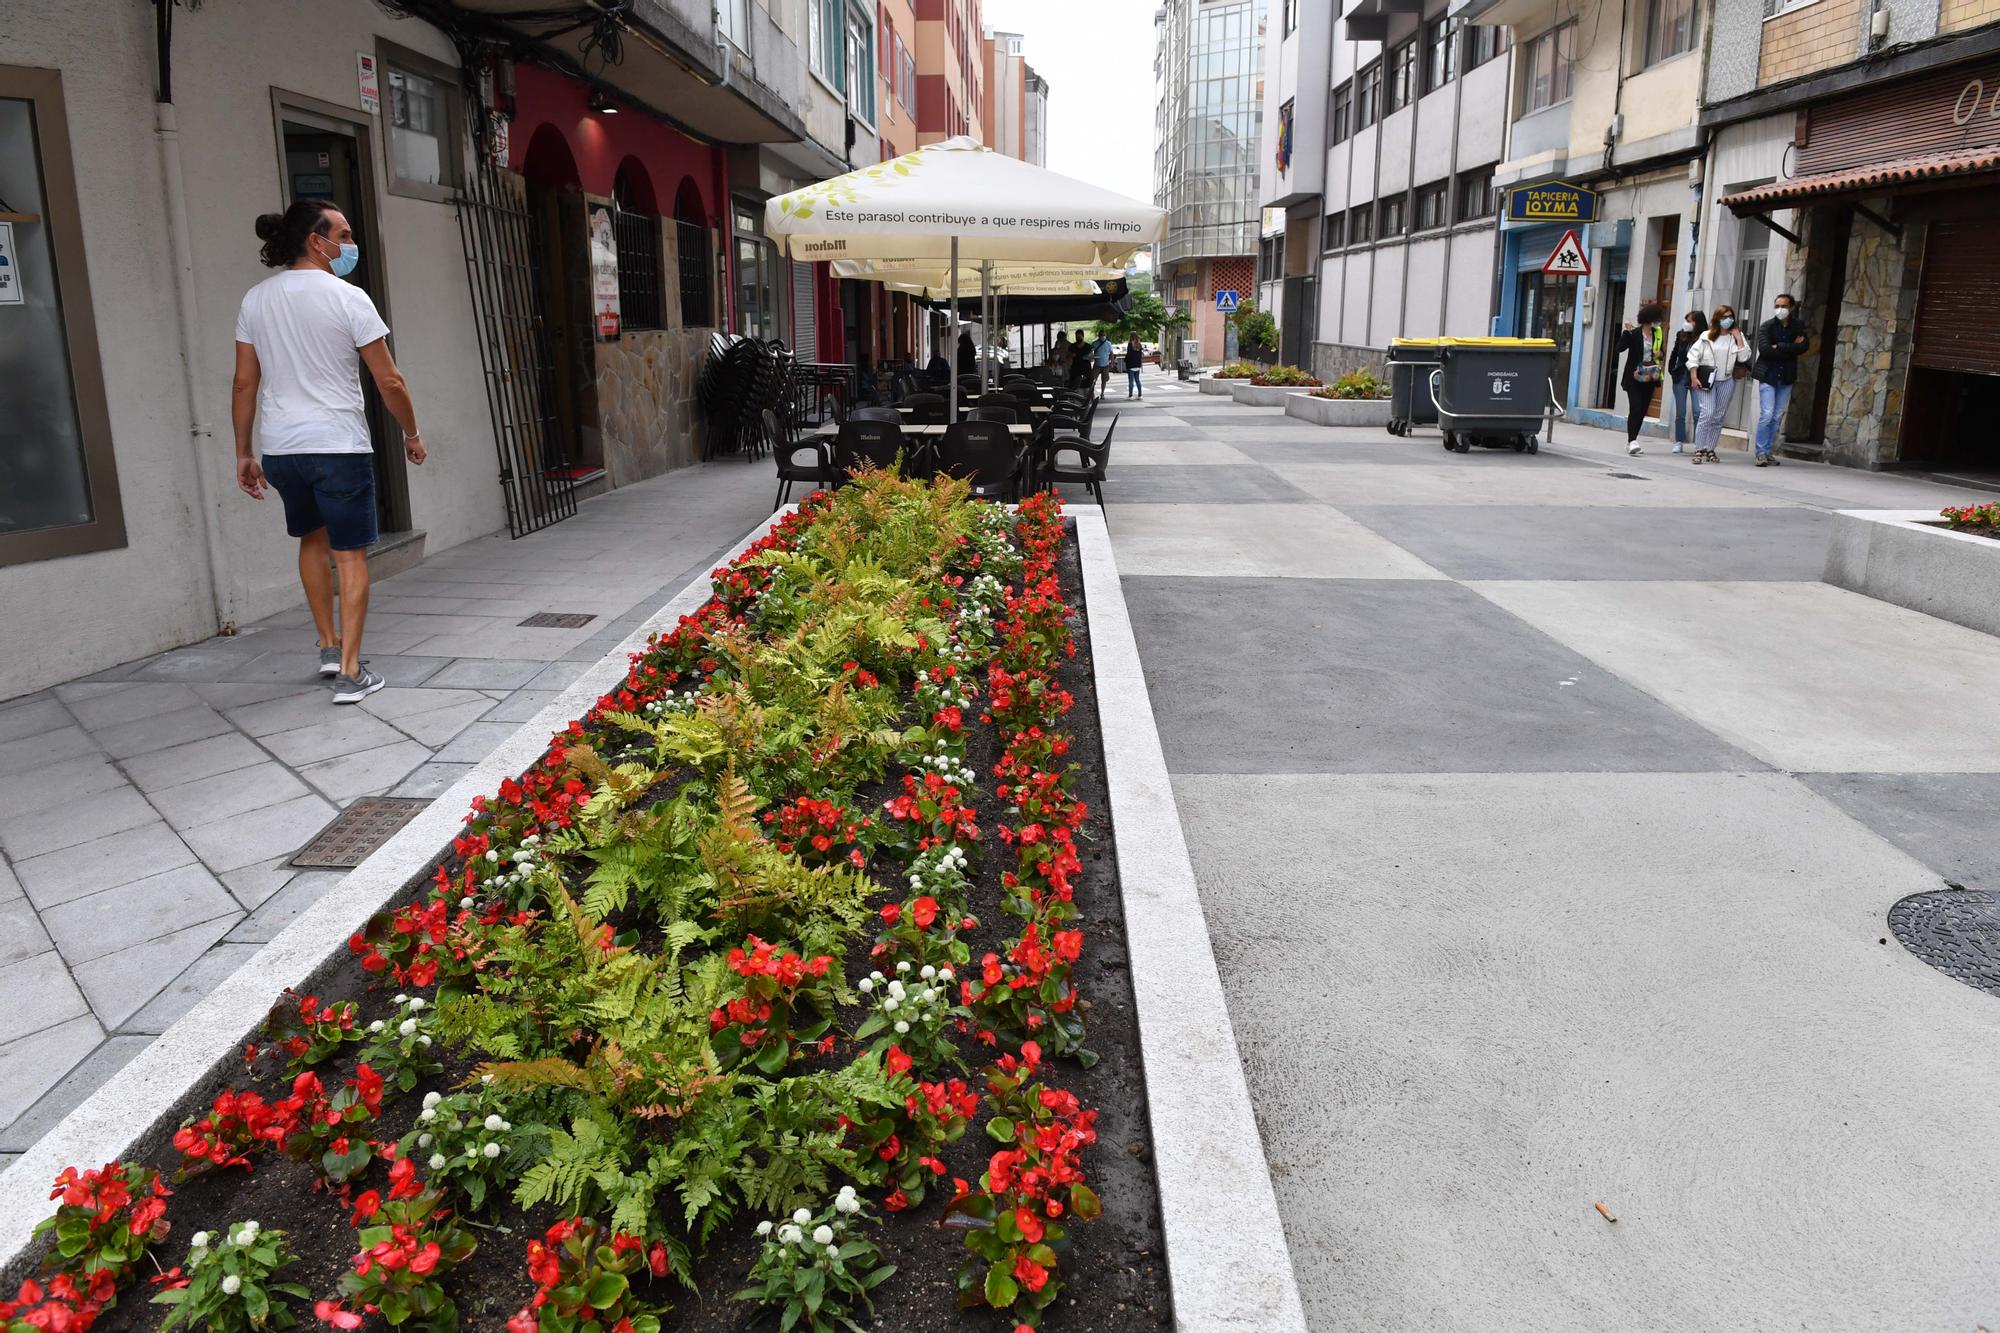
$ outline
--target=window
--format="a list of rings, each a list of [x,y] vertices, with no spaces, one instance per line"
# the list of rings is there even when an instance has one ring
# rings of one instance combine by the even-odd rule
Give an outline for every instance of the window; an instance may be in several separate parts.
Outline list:
[[[377,63],[383,73],[384,95],[383,122],[388,143],[388,174],[391,193],[448,202],[461,180],[460,126],[458,71],[449,66],[384,42],[378,44]]]
[[[1283,18],[1282,35],[1287,36],[1296,31],[1298,24],[1298,0],[1283,0]]]
[[[1461,173],[1458,179],[1457,219],[1462,222],[1491,216],[1494,211],[1493,184],[1493,170],[1490,166]]]
[[[766,340],[785,338],[790,331],[789,312],[786,304],[787,286],[775,248],[762,232],[762,204],[739,203],[734,210],[736,259],[737,333]]]
[[[1398,194],[1379,201],[1379,223],[1377,235],[1384,239],[1402,235],[1406,229],[1406,196]]]
[[[1280,233],[1261,238],[1259,249],[1259,265],[1258,282],[1263,283],[1277,281],[1283,277],[1284,255],[1284,235]]]
[[[1694,0],[1646,0],[1646,23],[1644,37],[1643,68],[1689,51],[1693,45],[1694,27]]]
[[[1389,53],[1383,114],[1390,114],[1408,105],[1415,93],[1416,65],[1416,43],[1410,40]]]
[[[910,49],[898,40],[899,54],[898,76],[900,92],[899,97],[906,111],[914,117],[917,100],[917,77],[914,56]]]
[[[1523,115],[1565,102],[1571,96],[1576,25],[1571,21],[1528,42],[1523,55]]]
[[[1322,250],[1329,251],[1342,248],[1346,242],[1346,213],[1325,214],[1322,221]]]
[[[1348,215],[1348,242],[1355,245],[1369,243],[1374,238],[1374,213],[1371,205],[1362,205],[1351,210]]]
[[[1419,187],[1414,193],[1414,230],[1425,230],[1447,226],[1451,220],[1449,196],[1450,192],[1449,182],[1442,181]]]
[[[841,93],[845,94],[845,0],[807,0],[809,61],[812,71]]]
[[[663,329],[660,284],[660,221],[655,211],[650,186],[627,165],[619,169],[614,181],[614,197],[617,207],[613,213],[620,306],[620,327],[626,331]]]
[[[848,104],[858,118],[871,125],[875,122],[876,80],[875,49],[871,26],[866,16],[858,11],[848,16],[844,72]]]
[[[1355,105],[1354,126],[1356,133],[1374,124],[1378,118],[1382,72],[1380,62],[1375,62],[1359,73],[1355,81]]]
[[[1764,17],[1768,19],[1813,2],[1813,0],[1764,0]]]
[[[1330,126],[1330,143],[1336,144],[1345,141],[1351,133],[1351,122],[1353,86],[1351,80],[1334,89],[1331,97]]]
[[[750,0],[717,0],[716,8],[718,31],[739,50],[747,52],[749,41],[748,11]]]
[[[126,546],[75,188],[61,76],[57,71],[0,66],[0,201],[0,240],[7,240],[10,263],[0,274],[0,410],[0,566]]]
[[[1424,94],[1435,91],[1448,83],[1456,76],[1457,58],[1456,36],[1447,18],[1442,16],[1430,21],[1425,28],[1425,53],[1423,87]]]
[[[1509,30],[1503,27],[1471,26],[1463,29],[1464,47],[1463,68],[1469,71],[1506,52],[1509,48]]]

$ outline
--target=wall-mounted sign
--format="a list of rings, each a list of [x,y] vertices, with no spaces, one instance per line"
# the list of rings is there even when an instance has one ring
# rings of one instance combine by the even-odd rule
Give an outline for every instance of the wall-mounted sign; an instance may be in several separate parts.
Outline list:
[[[1590,272],[1589,261],[1576,231],[1568,230],[1564,234],[1557,246],[1543,266],[1543,273],[1554,276],[1588,276]]]
[[[370,114],[378,114],[380,107],[380,85],[376,59],[372,53],[357,51],[358,90],[361,109]]]
[[[1538,184],[1515,187],[1507,191],[1507,219],[1514,222],[1545,222],[1584,223],[1596,221],[1599,215],[1599,196],[1592,191],[1562,182],[1546,182]]]
[[[12,222],[0,222],[0,305],[24,304],[24,293],[21,274],[18,264],[18,253],[14,241]]]
[[[621,312],[615,232],[611,207],[601,204],[591,204],[589,211],[589,241],[596,337],[600,340],[614,340],[619,337]]]
[[[1238,290],[1220,289],[1215,292],[1215,307],[1218,312],[1225,313],[1235,312],[1239,309],[1240,298]]]

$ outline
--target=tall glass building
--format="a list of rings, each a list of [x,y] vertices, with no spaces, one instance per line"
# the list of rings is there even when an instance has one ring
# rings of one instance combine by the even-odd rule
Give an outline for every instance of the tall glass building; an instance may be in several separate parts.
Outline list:
[[[1259,234],[1259,164],[1265,12],[1265,0],[1168,0],[1156,13],[1155,87],[1156,91],[1155,201],[1169,213],[1169,235],[1155,250],[1159,289],[1172,308],[1189,310],[1194,320],[1188,336],[1198,344],[1192,359],[1211,365],[1235,351],[1222,307],[1254,296],[1255,258]]]

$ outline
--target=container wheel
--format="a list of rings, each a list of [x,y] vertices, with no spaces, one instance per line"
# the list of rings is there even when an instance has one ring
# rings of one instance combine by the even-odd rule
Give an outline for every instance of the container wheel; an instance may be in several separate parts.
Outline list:
[[[1455,440],[1455,434],[1450,431],[1444,431],[1442,437],[1442,443],[1444,448],[1448,451],[1455,451],[1457,447]]]
[[[1525,452],[1526,448],[1525,437],[1516,435],[1512,442],[1512,447],[1516,453]]]
[[[1530,436],[1526,448],[1526,452],[1530,454],[1535,454],[1539,452],[1539,441],[1536,437]]]

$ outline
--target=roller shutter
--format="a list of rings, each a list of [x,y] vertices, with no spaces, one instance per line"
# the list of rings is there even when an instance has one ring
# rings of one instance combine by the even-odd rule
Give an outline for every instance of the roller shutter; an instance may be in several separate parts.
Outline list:
[[[1926,241],[1911,364],[1932,369],[2000,375],[2000,245],[1995,245],[1991,221],[1950,220],[1932,223]]]

